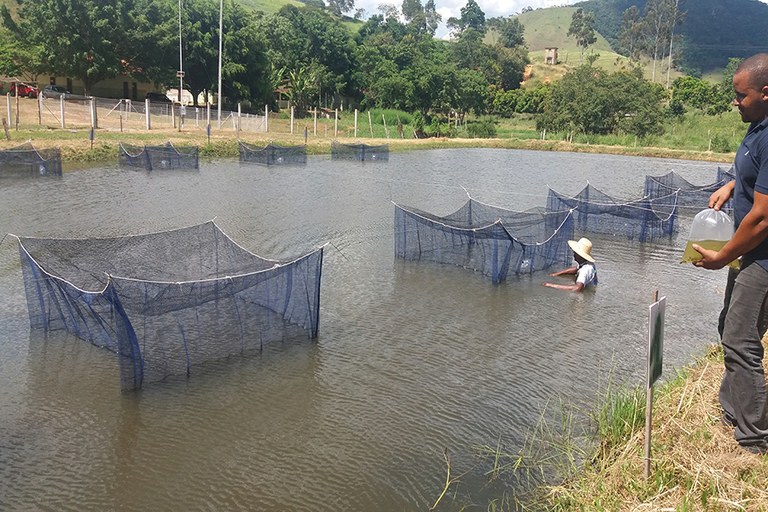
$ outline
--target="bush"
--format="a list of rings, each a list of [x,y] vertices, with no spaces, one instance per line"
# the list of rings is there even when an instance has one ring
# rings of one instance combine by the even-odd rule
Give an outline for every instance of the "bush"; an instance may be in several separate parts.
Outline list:
[[[732,151],[732,147],[730,142],[727,137],[723,136],[719,134],[717,134],[712,137],[711,142],[711,147],[712,151],[722,153],[728,153]]]
[[[496,125],[494,120],[490,118],[486,118],[479,121],[470,123],[467,126],[467,133],[470,138],[495,138],[497,135]]]

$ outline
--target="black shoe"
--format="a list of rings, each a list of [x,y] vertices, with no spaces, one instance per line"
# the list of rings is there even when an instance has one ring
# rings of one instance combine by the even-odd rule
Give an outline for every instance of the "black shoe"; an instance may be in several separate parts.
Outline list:
[[[762,440],[755,443],[747,444],[740,444],[740,447],[744,450],[751,453],[760,455],[764,455],[768,454],[768,441]]]

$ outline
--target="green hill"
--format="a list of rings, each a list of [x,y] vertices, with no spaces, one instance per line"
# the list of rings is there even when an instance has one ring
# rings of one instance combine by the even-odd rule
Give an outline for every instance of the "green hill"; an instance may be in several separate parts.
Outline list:
[[[724,68],[731,57],[743,58],[755,53],[768,51],[768,41],[765,36],[768,19],[768,5],[757,0],[689,0],[681,3],[680,9],[687,12],[678,32],[683,38],[683,54],[679,64],[682,68],[701,73]],[[645,9],[646,0],[587,0],[576,5],[595,14],[595,28],[616,46],[619,35],[623,12],[631,5],[637,6],[642,13]]]
[[[246,8],[252,9],[255,11],[261,11],[267,14],[271,14],[276,12],[285,5],[294,5],[298,7],[305,5],[297,0],[236,0],[238,4]]]
[[[519,14],[518,18],[524,27],[524,35],[532,65],[529,71],[529,83],[548,82],[558,79],[569,70],[580,65],[581,52],[573,37],[566,36],[576,7],[554,7],[538,9]],[[588,48],[585,54],[599,54],[594,65],[610,71],[626,69],[629,65],[629,60],[613,51],[608,40],[597,32],[597,42]],[[545,51],[549,47],[556,47],[558,51],[558,65],[548,65],[544,63]],[[656,74],[656,81],[666,81],[666,63],[661,66],[657,65]],[[652,64],[644,61],[642,65],[645,78],[651,79],[653,75]],[[681,73],[673,69],[670,75],[671,80],[678,77]]]

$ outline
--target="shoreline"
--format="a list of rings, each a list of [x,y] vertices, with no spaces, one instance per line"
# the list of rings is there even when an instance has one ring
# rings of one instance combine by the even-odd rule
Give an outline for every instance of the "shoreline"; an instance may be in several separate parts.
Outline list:
[[[99,163],[113,161],[117,157],[119,144],[125,142],[138,145],[172,143],[178,146],[198,145],[202,158],[238,157],[237,137],[235,132],[220,132],[207,138],[204,132],[165,130],[118,132],[96,130],[93,145],[89,139],[90,129],[40,132],[36,130],[11,131],[12,139],[0,142],[0,150],[9,149],[29,141],[36,149],[60,148],[65,167],[73,163]],[[730,165],[735,155],[731,153],[706,152],[647,146],[621,146],[575,143],[557,140],[523,139],[514,138],[472,139],[446,138],[412,139],[350,138],[346,137],[330,138],[312,136],[307,139],[307,153],[311,155],[330,154],[330,145],[332,141],[347,143],[378,145],[387,144],[392,152],[410,151],[428,149],[451,149],[472,148],[509,149],[603,154],[701,161]],[[284,133],[241,133],[241,140],[250,144],[265,145],[271,142],[283,145],[304,145],[304,137]]]

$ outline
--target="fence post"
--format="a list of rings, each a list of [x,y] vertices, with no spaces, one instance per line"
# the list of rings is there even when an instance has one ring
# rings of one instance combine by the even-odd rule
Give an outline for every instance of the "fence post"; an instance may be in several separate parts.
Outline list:
[[[314,132],[313,134],[316,138],[317,134],[317,113],[318,107],[316,106],[314,110],[313,130]]]
[[[290,111],[290,134],[292,135],[294,132],[294,119],[295,107],[291,104]]]
[[[42,103],[43,101],[41,96],[38,92],[37,100],[38,114],[38,119],[39,125],[42,125]]]
[[[334,138],[336,138],[337,137],[338,129],[339,109],[337,107],[335,110],[334,129]]]
[[[146,124],[146,128],[148,131],[151,130],[150,111],[150,101],[149,99],[145,99],[145,112]]]
[[[237,117],[237,127],[236,125],[237,138],[239,139],[240,135],[241,125],[241,114],[242,116],[241,109],[241,104],[242,103],[238,102]]]
[[[382,113],[382,119],[386,138],[389,139],[389,135],[385,117],[384,113]]]
[[[61,128],[65,128],[65,110],[64,95],[63,93],[60,97],[60,112],[61,124]]]
[[[357,138],[358,130],[358,109],[356,108],[354,112],[354,137]]]
[[[7,117],[8,123],[9,125],[12,121],[12,109],[11,96],[8,92],[6,96],[7,100]]]
[[[265,109],[265,122],[264,124],[265,128],[265,132],[267,132],[269,131],[268,118],[269,111],[268,109],[268,105],[265,104],[264,111]]]
[[[91,129],[98,129],[98,123],[97,110],[96,99],[92,96],[90,99]]]
[[[368,115],[369,125],[370,135],[372,139],[374,135],[373,134],[372,122],[370,110],[368,110],[367,113]]]

